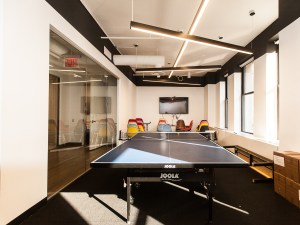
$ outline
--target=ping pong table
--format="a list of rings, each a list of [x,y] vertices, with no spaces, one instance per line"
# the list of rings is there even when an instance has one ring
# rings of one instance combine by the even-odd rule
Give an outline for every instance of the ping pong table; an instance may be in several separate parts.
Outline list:
[[[212,222],[213,190],[215,185],[214,172],[214,168],[239,167],[248,167],[249,164],[235,155],[202,135],[198,132],[166,132],[157,132],[153,133],[150,132],[138,133],[134,136],[120,145],[114,148],[91,163],[92,168],[127,168],[127,222],[130,223],[130,206],[132,202],[131,193],[131,183],[146,182],[162,182],[166,181],[173,182],[198,182],[205,187],[207,193],[209,213],[208,218],[209,222]]]

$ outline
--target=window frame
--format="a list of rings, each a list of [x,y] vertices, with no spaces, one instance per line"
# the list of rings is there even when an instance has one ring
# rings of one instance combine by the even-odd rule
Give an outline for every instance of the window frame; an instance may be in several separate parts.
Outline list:
[[[241,84],[241,132],[251,134],[253,134],[253,126],[252,128],[252,132],[250,131],[245,130],[244,124],[245,118],[244,112],[245,108],[245,102],[244,97],[248,95],[253,95],[253,100],[254,98],[254,78],[255,74],[253,71],[253,90],[248,92],[245,92],[245,73],[246,67],[253,63],[253,67],[254,65],[254,60],[252,57],[251,59],[245,62],[241,67],[242,71]],[[253,102],[252,108],[254,107],[254,103]]]
[[[225,118],[225,122],[224,126],[227,130],[228,128],[228,74],[226,74],[225,77],[225,106],[224,110]]]

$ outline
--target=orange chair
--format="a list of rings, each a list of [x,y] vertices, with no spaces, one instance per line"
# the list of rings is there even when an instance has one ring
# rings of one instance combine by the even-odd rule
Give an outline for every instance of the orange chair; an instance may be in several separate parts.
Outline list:
[[[191,131],[193,124],[193,120],[191,120],[189,126],[181,127],[176,131],[182,131],[183,132],[187,131]]]
[[[136,118],[137,123],[139,130],[139,131],[144,132],[145,130],[145,128],[144,123],[142,118]]]
[[[142,126],[142,131],[148,131],[148,127],[150,123],[151,125],[151,122],[149,122],[145,123],[142,118],[136,118],[136,119],[139,125],[139,122]]]

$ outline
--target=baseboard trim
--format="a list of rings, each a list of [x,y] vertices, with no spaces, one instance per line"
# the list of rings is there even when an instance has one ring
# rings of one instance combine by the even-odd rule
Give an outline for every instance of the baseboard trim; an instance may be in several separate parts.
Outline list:
[[[40,201],[24,212],[13,220],[6,225],[17,225],[21,224],[24,220],[28,218],[37,211],[37,210],[46,205],[47,201],[47,197],[46,197]]]

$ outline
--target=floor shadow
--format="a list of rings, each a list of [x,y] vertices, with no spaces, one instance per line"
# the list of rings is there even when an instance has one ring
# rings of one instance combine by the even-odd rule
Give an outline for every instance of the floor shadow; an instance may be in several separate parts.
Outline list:
[[[100,199],[94,195],[92,194],[88,194],[90,195],[88,196],[93,198],[104,206],[108,209],[118,217],[125,222],[127,222],[127,219],[124,217],[119,213],[107,204]]]
[[[52,198],[53,199],[48,200],[47,204],[39,210],[33,215],[23,222],[22,225],[61,225],[65,224],[80,225],[89,225],[89,223],[83,219],[81,215],[61,196],[57,195]]]
[[[295,221],[300,221],[300,216],[299,209],[275,193],[273,184],[267,183],[256,184],[252,183],[252,178],[258,176],[257,173],[248,168],[240,169],[227,169],[216,169],[216,186],[214,192],[215,199],[225,204],[221,204],[217,202],[213,202],[213,225],[296,225]],[[53,224],[58,225],[62,224],[83,225],[105,224],[106,225],[119,225],[126,224],[126,188],[123,188],[123,178],[126,177],[126,171],[115,169],[103,169],[98,170],[92,170],[74,182],[63,190],[63,194],[70,195],[78,195],[77,203],[91,209],[84,218],[69,204],[58,194],[48,201],[47,205],[41,209],[22,224],[29,225],[35,225],[39,224],[48,225]],[[159,224],[172,225],[181,225],[208,224],[208,202],[205,196],[205,192],[199,184],[183,183],[179,184],[186,190],[164,183],[141,183],[139,188],[133,187],[132,194],[135,200],[132,206],[131,224],[138,225],[155,225]],[[204,195],[202,197],[189,193],[189,188]],[[248,214],[243,213],[237,209],[248,212]],[[102,208],[100,211],[94,207],[98,207]],[[90,199],[85,193],[89,193]],[[85,201],[80,203],[81,198]],[[103,201],[102,196],[107,200]]]

